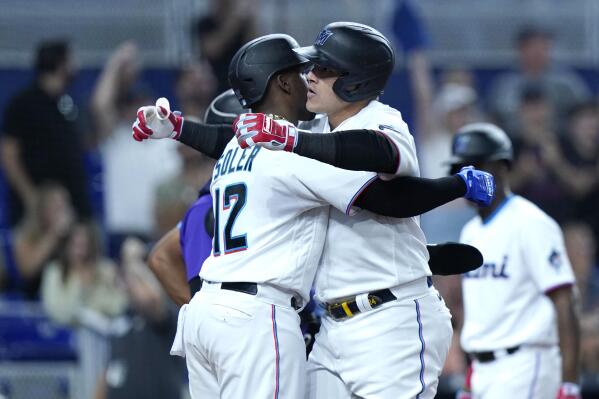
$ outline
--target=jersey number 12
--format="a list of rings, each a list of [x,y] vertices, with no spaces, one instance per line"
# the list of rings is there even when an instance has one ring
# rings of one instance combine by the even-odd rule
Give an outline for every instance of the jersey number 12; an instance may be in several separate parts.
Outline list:
[[[224,245],[224,255],[241,251],[247,249],[247,238],[245,234],[232,237],[232,230],[236,220],[246,203],[247,193],[247,186],[243,183],[236,183],[225,187],[222,200],[222,210],[220,203],[221,199],[220,192],[220,188],[215,188],[214,205],[214,239],[213,248],[214,256],[221,256],[221,232],[220,227],[221,217],[221,213],[230,209],[229,215],[224,226],[222,234]]]

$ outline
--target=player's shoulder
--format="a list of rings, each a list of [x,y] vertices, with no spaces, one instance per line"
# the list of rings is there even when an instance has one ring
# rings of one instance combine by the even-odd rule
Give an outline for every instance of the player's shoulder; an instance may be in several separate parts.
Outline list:
[[[556,229],[560,229],[558,223],[550,216],[541,209],[535,204],[529,200],[518,195],[514,195],[510,200],[512,207],[512,218],[518,221],[520,226],[525,230],[529,227],[548,227]]]
[[[368,106],[368,112],[366,113],[369,124],[371,124],[373,128],[382,131],[389,131],[398,133],[403,135],[410,134],[408,126],[404,120],[400,111],[386,104],[384,104],[374,99]]]
[[[482,224],[480,216],[476,215],[467,221],[462,228],[461,233],[461,235],[462,239],[463,239],[473,234],[480,228]]]

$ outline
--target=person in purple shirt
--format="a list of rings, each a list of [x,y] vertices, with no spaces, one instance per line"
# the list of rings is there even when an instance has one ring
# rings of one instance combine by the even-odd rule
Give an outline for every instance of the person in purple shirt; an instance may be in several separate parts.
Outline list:
[[[178,226],[179,232],[179,241],[184,262],[186,266],[186,276],[190,287],[191,295],[196,292],[201,288],[201,281],[199,274],[202,265],[205,259],[210,256],[212,248],[212,244],[214,225],[214,219],[212,209],[212,201],[210,193],[210,182],[207,182],[199,191],[198,198],[187,211],[184,217]]]

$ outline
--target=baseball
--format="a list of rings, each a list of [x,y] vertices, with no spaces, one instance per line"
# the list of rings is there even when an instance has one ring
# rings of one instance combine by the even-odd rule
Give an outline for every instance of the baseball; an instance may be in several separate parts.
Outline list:
[[[170,112],[170,106],[169,101],[164,97],[160,97],[156,102],[156,115],[159,120],[164,120],[168,116],[168,112]],[[159,110],[159,108],[162,108],[167,110],[167,114],[162,114]]]

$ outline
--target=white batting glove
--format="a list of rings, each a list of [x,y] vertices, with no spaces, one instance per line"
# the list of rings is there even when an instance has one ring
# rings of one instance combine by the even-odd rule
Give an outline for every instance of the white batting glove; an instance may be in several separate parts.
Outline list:
[[[184,119],[179,112],[171,112],[168,102],[165,98],[159,98],[154,106],[144,106],[138,109],[137,117],[132,126],[132,136],[137,141],[142,141],[149,138],[156,139],[160,139],[169,137],[177,140],[181,132]]]

